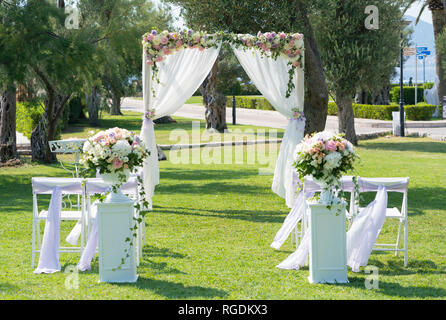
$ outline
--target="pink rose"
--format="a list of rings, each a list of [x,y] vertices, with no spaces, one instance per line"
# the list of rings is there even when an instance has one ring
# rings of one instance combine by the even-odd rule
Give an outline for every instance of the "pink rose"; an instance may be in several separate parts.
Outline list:
[[[291,53],[291,50],[287,49],[289,50],[285,50],[285,54],[288,55],[292,54]]]
[[[163,57],[159,57],[155,60],[158,62],[162,62],[163,61]]]
[[[280,32],[280,39],[285,39],[286,35],[286,34],[282,32],[281,34]]]
[[[117,134],[116,139],[121,140],[122,138],[122,134]]]
[[[201,38],[200,37],[196,37],[195,39],[195,43],[196,41],[197,43],[201,41]]]
[[[159,45],[155,45],[153,48],[156,50],[160,50],[160,46]]]
[[[113,168],[118,169],[120,169],[123,165],[123,160],[122,162],[119,158],[115,158],[112,162],[112,164]]]
[[[291,40],[289,44],[291,45],[289,46],[294,46],[295,44],[294,40]]]
[[[293,61],[293,66],[295,67],[299,67],[300,66],[300,62],[299,61],[295,61],[294,63]]]
[[[154,37],[152,34],[150,34],[147,36],[147,40],[149,41],[152,41]]]
[[[134,141],[131,146],[133,147],[131,148],[136,148],[134,147],[139,145],[140,144],[136,141]]]
[[[150,60],[148,60],[146,61],[147,65],[151,65],[150,66],[154,65],[154,62]]]
[[[163,44],[167,44],[168,42],[168,38],[167,37],[163,37],[161,40],[162,45]]]
[[[325,146],[326,150],[331,151],[336,151],[337,149],[336,142],[332,140],[331,140],[327,142]]]
[[[176,42],[176,46],[178,47],[182,46],[183,42],[180,40]]]
[[[116,142],[116,140],[114,139],[110,139],[109,142],[111,144],[115,144]]]

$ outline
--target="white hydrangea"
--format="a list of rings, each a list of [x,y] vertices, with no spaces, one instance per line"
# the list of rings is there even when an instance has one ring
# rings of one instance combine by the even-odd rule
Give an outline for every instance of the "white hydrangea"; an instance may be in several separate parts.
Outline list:
[[[336,152],[330,152],[325,158],[326,163],[325,161],[324,168],[327,170],[332,170],[340,166],[342,158],[342,156],[340,153]]]
[[[116,155],[126,156],[130,153],[132,152],[132,148],[130,144],[129,144],[127,140],[118,140],[115,145],[113,145],[112,149],[114,153],[118,154]]]

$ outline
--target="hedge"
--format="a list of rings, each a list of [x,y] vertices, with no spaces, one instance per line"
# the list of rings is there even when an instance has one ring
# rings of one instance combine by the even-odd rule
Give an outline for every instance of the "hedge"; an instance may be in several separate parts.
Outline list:
[[[399,106],[395,104],[389,105],[377,105],[353,104],[353,109],[355,118],[359,118],[383,120],[392,120],[392,112],[395,112],[399,110]],[[425,103],[420,103],[416,105],[405,105],[406,119],[418,121],[423,120],[430,120],[437,107],[433,105],[429,105]],[[266,110],[275,110],[269,102],[263,97],[241,96],[236,96],[236,107],[239,108]],[[329,102],[328,107],[328,115],[332,115],[337,116],[337,105],[333,102]],[[232,108],[232,97],[227,96],[227,108]],[[441,106],[439,112],[442,112]]]
[[[27,102],[17,102],[16,117],[16,131],[23,133],[30,140],[32,130],[37,126],[44,112],[43,106],[39,102],[33,101]]]
[[[361,118],[383,120],[392,120],[392,112],[395,112],[399,110],[399,105],[371,105],[353,104],[353,110],[355,118]],[[433,105],[429,105],[424,103],[420,103],[416,105],[405,105],[406,120],[410,120],[418,121],[423,120],[430,120],[437,107]],[[330,102],[328,106],[328,115],[337,115],[337,106],[334,102]]]
[[[403,88],[403,97],[404,103],[410,105],[414,105],[415,103],[415,87],[410,87],[406,86],[404,87]],[[394,87],[391,92],[391,101],[395,103],[399,103],[400,99],[400,87]],[[417,87],[417,98],[418,102],[424,102],[424,90],[426,90],[422,87]]]
[[[236,107],[241,108],[251,109],[266,110],[275,110],[268,100],[263,97],[253,96],[237,96],[235,97],[236,103]],[[232,97],[228,97],[227,102],[227,107],[232,108]]]

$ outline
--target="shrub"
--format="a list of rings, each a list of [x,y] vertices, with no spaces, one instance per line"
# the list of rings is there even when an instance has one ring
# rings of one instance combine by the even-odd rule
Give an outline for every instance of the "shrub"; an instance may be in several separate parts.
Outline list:
[[[236,107],[241,108],[251,109],[266,110],[275,110],[272,106],[268,101],[268,100],[262,97],[250,96],[237,96],[235,97],[236,103]],[[227,107],[232,107],[232,97],[228,97],[227,102]]]
[[[68,115],[69,115],[68,119],[68,123],[72,124],[75,123],[79,122],[79,119],[84,118],[85,118],[84,114],[83,114],[85,106],[86,107],[82,100],[82,98],[78,96],[73,97],[66,106],[64,112],[68,111]]]
[[[44,113],[44,107],[42,102],[38,101],[27,101],[23,102],[17,102],[16,117],[16,130],[22,133],[29,139],[31,138],[31,134],[34,129],[40,121]],[[68,127],[68,123],[70,111],[69,105],[67,104],[64,111],[62,118],[58,126],[55,139],[60,139],[61,132],[64,128]]]
[[[415,103],[415,87],[410,87],[406,86],[404,87],[403,88],[403,99],[405,104],[410,105],[414,105]],[[400,87],[393,87],[392,91],[391,98],[394,103],[399,103],[400,99]],[[421,87],[417,87],[417,98],[418,102],[424,102],[424,89],[421,85]]]
[[[16,131],[23,133],[30,140],[32,130],[37,126],[44,112],[44,108],[41,102],[35,101],[27,101],[25,102],[17,102],[16,121]]]
[[[395,112],[399,110],[399,105],[371,105],[353,104],[353,110],[355,118],[361,118],[383,120],[392,120],[392,112]],[[406,120],[414,120],[418,121],[423,120],[429,120],[432,118],[432,114],[435,112],[436,106],[430,105],[423,103],[416,105],[405,105]],[[337,115],[337,106],[334,102],[330,102],[328,106],[328,115]]]

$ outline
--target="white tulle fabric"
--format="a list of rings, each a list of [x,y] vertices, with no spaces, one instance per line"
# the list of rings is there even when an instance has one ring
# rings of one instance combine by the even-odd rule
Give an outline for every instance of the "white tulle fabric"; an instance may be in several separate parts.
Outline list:
[[[298,195],[290,212],[285,219],[283,225],[277,233],[271,246],[278,251],[289,236],[292,231],[301,220],[305,211],[307,208],[307,199],[312,198],[316,192],[321,192],[321,186],[317,183],[310,176],[305,178],[303,191],[299,192]],[[354,192],[355,186],[351,176],[345,176],[341,178],[341,189],[346,192]],[[293,172],[293,180],[296,190],[299,183],[297,173]]]
[[[60,235],[60,221],[62,206],[62,193],[83,195],[82,179],[46,178],[32,178],[33,194],[52,194],[51,198],[47,218],[45,221],[45,226],[38,267],[34,271],[35,274],[44,273],[52,273],[59,272],[61,268],[59,261]]]
[[[375,199],[355,217],[351,227],[347,233],[347,265],[352,268],[352,272],[360,272],[359,267],[367,265],[369,258],[386,218],[386,213],[388,198],[387,191],[399,192],[403,192],[407,191],[408,185],[408,179],[392,178],[358,178],[359,192],[377,192]],[[298,269],[308,264],[308,256],[310,244],[310,229],[306,229],[306,232],[297,250],[276,267],[283,269]],[[350,177],[342,181],[344,191],[354,190],[354,185]]]
[[[157,64],[158,68],[157,78],[159,79],[159,83],[152,79],[152,68],[146,64],[145,54],[143,52],[143,87],[144,105],[145,111],[154,110],[156,119],[175,113],[179,108],[183,106],[187,99],[191,97],[208,75],[218,56],[220,49],[220,45],[216,48],[211,48],[201,51],[198,49],[184,49],[167,56],[163,62]],[[152,120],[144,119],[141,131],[141,136],[151,154],[143,166],[144,184],[147,200],[151,207],[155,186],[159,184],[159,172],[158,155],[155,138],[154,125]]]
[[[304,137],[305,121],[292,119],[292,109],[296,107],[299,111],[303,111],[304,105],[304,72],[302,68],[297,68],[294,75],[295,88],[287,99],[286,94],[288,88],[289,74],[290,67],[287,58],[280,56],[275,59],[264,56],[256,49],[238,49],[233,46],[234,52],[240,63],[250,78],[261,93],[272,105],[275,109],[290,120],[284,135],[276,164],[272,187],[273,191],[286,200],[286,204],[291,209],[297,196],[293,187],[293,183],[292,174],[293,170],[292,165],[294,161],[294,152],[296,147]]]
[[[347,265],[351,267],[353,272],[359,272],[359,266],[366,266],[374,245],[385,220],[387,204],[387,194],[385,186],[380,186],[374,201],[361,211],[354,221],[350,229],[347,233]]]

